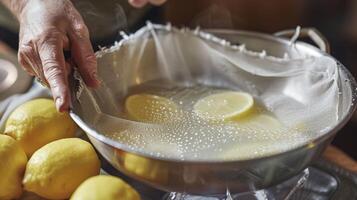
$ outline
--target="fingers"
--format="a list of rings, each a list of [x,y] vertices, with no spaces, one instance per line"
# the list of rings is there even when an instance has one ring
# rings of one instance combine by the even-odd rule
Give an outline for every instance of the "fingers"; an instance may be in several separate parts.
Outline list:
[[[99,87],[100,82],[97,78],[97,63],[95,55],[91,45],[88,30],[81,19],[77,19],[77,20],[73,22],[73,26],[72,30],[69,35],[71,42],[71,49],[72,57],[74,61],[78,67],[80,73],[86,84],[91,87]]]
[[[27,72],[32,76],[38,76],[38,78],[40,74],[39,73],[37,69],[37,71],[32,67],[42,67],[42,66],[37,53],[35,53],[35,49],[33,45],[29,43],[30,44],[21,44],[20,42],[18,53],[18,60],[20,64],[26,72]]]
[[[70,98],[67,78],[69,73],[70,73],[66,66],[63,53],[63,46],[62,41],[54,39],[54,41],[50,40],[42,44],[39,48],[39,53],[43,69],[44,76],[48,83],[51,89],[53,97],[54,98],[57,110],[61,112],[66,111],[69,109]]]
[[[71,70],[68,64],[66,65],[64,58],[63,52],[63,48],[69,45],[68,39],[61,33],[54,30],[46,34],[45,34],[40,37],[42,39],[37,39],[27,40],[30,42],[24,42],[20,39],[18,58],[20,63],[26,71],[33,75],[38,77],[43,82],[50,87],[56,104],[57,110],[62,112],[68,110],[70,101],[70,97],[69,93],[67,77]]]
[[[148,3],[150,3],[154,5],[158,5],[157,6],[162,4],[167,1],[165,0],[129,0],[129,3],[133,6],[139,8],[143,7],[144,6]]]

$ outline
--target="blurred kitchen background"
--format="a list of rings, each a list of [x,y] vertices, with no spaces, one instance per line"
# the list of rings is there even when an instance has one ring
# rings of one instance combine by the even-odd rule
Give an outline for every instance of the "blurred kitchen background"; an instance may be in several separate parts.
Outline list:
[[[331,46],[331,54],[347,67],[357,78],[357,0],[271,0],[267,1],[257,0],[170,0],[161,7],[147,6],[141,9],[134,9],[124,0],[76,0],[75,5],[80,12],[89,28],[94,47],[110,45],[115,40],[120,39],[119,31],[132,32],[144,25],[147,20],[159,23],[171,22],[174,26],[182,26],[210,28],[243,29],[271,33],[285,29],[291,29],[299,25],[303,27],[315,27],[327,38]],[[18,22],[0,5],[0,53],[9,50],[4,47],[4,43],[16,51],[18,42]],[[339,133],[332,143],[357,160],[357,114]]]

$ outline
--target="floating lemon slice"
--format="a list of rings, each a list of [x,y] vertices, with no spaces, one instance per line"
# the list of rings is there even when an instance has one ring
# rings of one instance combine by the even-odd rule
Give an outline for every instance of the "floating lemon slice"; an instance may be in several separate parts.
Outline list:
[[[229,147],[224,150],[220,155],[223,159],[228,160],[250,159],[264,155],[268,155],[275,152],[278,152],[281,145],[276,145],[276,139],[282,138],[284,131],[284,127],[278,119],[273,116],[266,114],[259,114],[255,113],[235,122],[238,129],[244,137],[249,138],[247,141],[241,144]]]
[[[241,116],[245,114],[253,107],[254,101],[252,96],[246,93],[242,92],[222,92],[224,93],[213,94],[199,100],[194,106],[194,112],[201,117],[206,119],[221,120],[229,119]]]
[[[174,102],[167,98],[155,95],[147,94],[137,94],[130,96],[126,99],[125,106],[126,110],[131,118],[135,120],[143,122],[156,123],[166,123],[173,119],[178,112],[178,107]]]
[[[249,128],[255,130],[280,130],[284,127],[283,126],[275,117],[265,114],[255,114],[257,115],[253,115],[243,120],[237,121],[238,125],[241,126]]]

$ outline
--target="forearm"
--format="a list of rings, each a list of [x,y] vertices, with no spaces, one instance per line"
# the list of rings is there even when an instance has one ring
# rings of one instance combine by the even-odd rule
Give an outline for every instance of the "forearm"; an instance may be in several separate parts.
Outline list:
[[[23,8],[24,8],[25,4],[27,0],[0,0],[0,3],[3,3],[14,15],[15,16],[19,19],[21,13]]]

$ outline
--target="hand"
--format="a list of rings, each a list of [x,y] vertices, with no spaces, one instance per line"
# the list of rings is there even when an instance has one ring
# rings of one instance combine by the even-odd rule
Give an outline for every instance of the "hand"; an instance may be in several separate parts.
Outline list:
[[[82,77],[87,85],[91,87],[96,87],[100,84],[97,78],[97,65],[95,56],[92,47],[90,43],[88,30],[80,15],[69,0],[55,0],[51,1],[47,0],[20,0],[16,1],[4,0],[0,0],[8,6],[18,18],[20,23],[20,32],[19,51],[18,55],[20,63],[29,74],[37,77],[51,88],[52,93],[56,106],[59,111],[65,111],[69,109],[70,100],[70,96],[68,84],[68,76],[71,71],[71,65],[65,61],[63,51],[66,50],[70,51],[73,62],[77,65]],[[167,0],[128,0],[132,5],[140,8],[148,3],[159,5]]]
[[[97,65],[96,60],[89,38],[88,30],[80,15],[69,0],[56,0],[52,1],[46,0],[27,0],[18,16],[20,24],[19,49],[18,57],[20,63],[28,73],[38,77],[51,88],[52,93],[57,109],[62,112],[69,109],[70,100],[70,96],[68,84],[68,76],[71,71],[71,65],[65,61],[63,50],[67,50],[71,52],[71,57],[73,61],[78,67],[78,69],[86,84],[91,87],[96,87],[100,84],[97,78]]]
[[[135,7],[142,7],[146,5],[148,3],[150,3],[154,5],[160,5],[164,3],[165,2],[167,1],[165,0],[129,0],[129,3]]]

